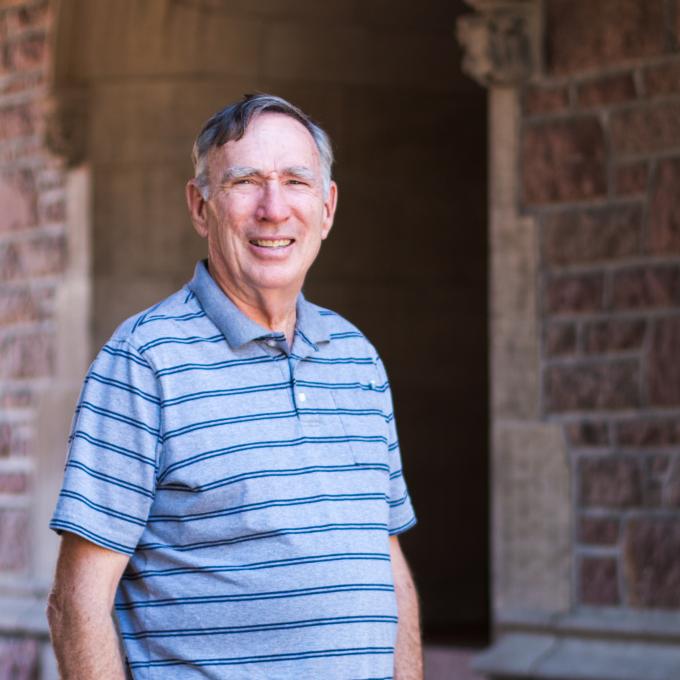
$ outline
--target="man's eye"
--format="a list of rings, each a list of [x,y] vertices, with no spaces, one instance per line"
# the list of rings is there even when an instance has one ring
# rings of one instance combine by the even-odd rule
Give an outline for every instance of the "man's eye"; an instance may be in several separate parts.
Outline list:
[[[307,183],[303,181],[296,179],[289,179],[288,181],[287,179],[287,184],[292,185],[304,185]]]
[[[249,178],[243,178],[235,180],[234,179],[234,184],[240,185],[247,184],[251,184],[253,181]]]

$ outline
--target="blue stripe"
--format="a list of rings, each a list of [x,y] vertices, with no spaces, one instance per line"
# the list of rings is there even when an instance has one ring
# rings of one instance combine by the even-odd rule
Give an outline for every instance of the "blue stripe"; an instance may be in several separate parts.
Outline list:
[[[222,627],[150,630],[137,633],[123,633],[122,638],[127,639],[136,639],[217,635],[224,635],[266,631],[284,630],[335,625],[379,623],[397,624],[398,620],[396,616],[382,615],[366,615],[362,616],[342,616],[312,619],[295,620],[272,623]]]
[[[162,401],[162,406],[166,407],[200,399],[243,394],[272,391],[287,389],[291,386],[287,382],[274,383],[251,386],[202,391],[185,394]]]
[[[100,439],[95,438],[83,431],[78,430],[73,433],[73,439],[81,439],[99,448],[111,451],[140,462],[155,467],[156,463],[154,459],[151,459],[128,449]]]
[[[168,549],[180,551],[190,551],[195,549],[217,547],[254,540],[260,540],[277,536],[323,533],[334,531],[385,531],[389,528],[383,523],[350,523],[346,524],[329,524],[313,526],[282,528],[240,536],[228,539],[218,539],[211,541],[202,541],[182,545],[161,543],[141,543],[137,545],[138,550],[149,550]]]
[[[394,647],[363,647],[359,648],[348,648],[325,650],[316,650],[305,652],[270,655],[260,655],[244,657],[230,658],[200,659],[170,659],[140,662],[134,661],[128,663],[131,668],[155,667],[185,665],[202,667],[203,666],[239,665],[251,663],[275,662],[329,657],[386,654],[393,654]]]
[[[347,357],[325,358],[313,356],[301,357],[291,354],[291,356],[306,362],[309,363],[334,365],[343,364],[371,365],[375,362],[371,357]]]
[[[261,449],[294,447],[303,444],[336,444],[356,442],[365,442],[386,443],[386,438],[381,436],[356,436],[339,436],[317,437],[312,436],[302,437],[290,440],[278,440],[251,442],[208,451],[200,453],[170,465],[162,473],[158,479],[160,483],[171,473],[177,470],[212,458],[224,456],[239,452]]]
[[[87,378],[88,380],[93,379],[97,382],[118,388],[140,397],[145,400],[158,405],[162,402],[158,397],[126,383],[112,378],[107,377],[95,372],[89,373]]]
[[[326,502],[369,501],[378,500],[387,501],[388,497],[383,493],[361,493],[357,494],[321,494],[314,496],[285,499],[276,499],[246,504],[225,509],[199,513],[174,515],[149,515],[149,522],[187,522],[225,516],[274,507],[284,507],[305,504],[312,504]]]
[[[358,338],[365,339],[365,336],[361,333],[357,331],[348,331],[346,332],[340,332],[330,333],[331,339],[339,339],[354,338]]]
[[[401,497],[395,500],[391,500],[389,501],[389,505],[392,509],[393,508],[403,505],[409,498],[408,492],[405,492]]]
[[[291,418],[296,418],[299,414],[332,416],[336,415],[363,416],[378,415],[388,423],[390,418],[378,409],[321,408],[299,408],[298,411],[292,410],[287,411],[256,413],[197,422],[166,432],[161,439],[166,441],[175,437],[195,431],[224,425],[264,420],[269,421]]]
[[[269,569],[293,566],[339,561],[365,560],[370,561],[390,561],[390,555],[386,553],[333,553],[301,557],[233,565],[216,565],[204,567],[180,567],[164,569],[146,570],[127,573],[122,577],[123,580],[132,581],[142,578],[170,576],[199,573],[216,573],[246,571]]]
[[[207,337],[197,336],[176,337],[170,336],[162,336],[139,346],[138,350],[140,354],[144,354],[149,349],[158,346],[168,344],[189,344],[208,343],[227,342],[221,333],[219,334]]]
[[[65,530],[79,535],[101,546],[106,547],[131,555],[134,553],[134,546],[131,546],[115,542],[108,538],[87,529],[81,525],[62,519],[53,519],[50,523],[50,527],[57,530]]]
[[[125,350],[119,349],[115,349],[108,345],[105,345],[102,349],[103,352],[112,356],[117,357],[121,357],[131,361],[144,368],[150,369],[149,365],[144,361],[132,353]]]
[[[59,495],[63,497],[78,501],[90,508],[96,511],[114,518],[144,527],[146,524],[146,520],[113,509],[91,501],[81,494],[66,489],[62,489]]]
[[[155,315],[146,317],[139,325],[143,325],[155,321],[163,320],[184,321],[188,321],[199,318],[202,318],[206,316],[205,312],[200,311],[198,312],[189,313],[178,315]]]
[[[267,354],[261,357],[255,357],[243,359],[235,359],[218,362],[208,363],[187,363],[174,366],[159,370],[157,374],[160,377],[188,371],[196,371],[201,370],[206,371],[210,371],[237,366],[252,365],[285,360],[285,355],[281,354],[273,356]]]
[[[403,524],[390,530],[389,533],[390,535],[394,535],[405,531],[415,525],[417,521],[415,517],[412,517],[410,520]]]
[[[239,594],[224,594],[161,599],[155,600],[137,600],[115,605],[116,611],[121,611],[140,608],[206,604],[232,602],[240,602],[277,599],[285,599],[343,592],[394,592],[394,586],[390,583],[346,583],[332,585],[274,591],[255,592]]]
[[[361,462],[347,465],[329,466],[310,466],[302,468],[282,469],[264,469],[223,478],[203,485],[198,485],[189,487],[170,483],[165,485],[158,485],[158,489],[192,493],[210,490],[251,479],[285,476],[294,476],[310,474],[318,472],[324,473],[349,472],[360,472],[372,470],[389,472],[389,466],[382,463],[365,463]]]
[[[97,471],[88,466],[83,463],[73,460],[69,460],[65,466],[68,467],[79,469],[89,476],[100,480],[129,490],[145,496],[153,499],[154,493],[146,488]]]
[[[356,389],[367,391],[385,392],[389,388],[389,383],[385,382],[380,385],[374,385],[357,382],[333,383],[313,381],[299,379],[295,381],[297,385],[302,386],[334,390],[339,389],[343,390]]]
[[[152,427],[141,421],[109,410],[98,406],[89,402],[81,401],[80,404],[80,409],[88,410],[98,415],[124,423],[145,431],[150,434],[158,437],[159,433],[158,429]]]

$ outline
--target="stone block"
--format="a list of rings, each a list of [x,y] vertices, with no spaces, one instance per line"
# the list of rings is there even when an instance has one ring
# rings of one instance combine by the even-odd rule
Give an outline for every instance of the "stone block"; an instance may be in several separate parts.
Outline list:
[[[636,98],[636,89],[632,74],[628,72],[582,82],[577,88],[577,101],[580,108],[601,107],[623,103]]]
[[[628,195],[641,194],[646,192],[648,188],[649,169],[647,161],[640,161],[619,165],[615,170],[615,181],[616,193],[620,195]]]
[[[610,442],[608,423],[603,421],[589,421],[584,421],[569,423],[565,426],[565,432],[570,446],[575,447],[597,447],[608,446]]]
[[[22,473],[0,472],[0,493],[15,494],[20,494],[26,492],[28,487],[26,474]]]
[[[4,65],[6,69],[15,72],[42,69],[47,67],[47,36],[45,32],[40,32],[36,33],[29,33],[17,40],[12,41],[4,50]]]
[[[615,557],[582,557],[580,561],[579,584],[579,602],[586,605],[603,606],[617,606],[620,602],[617,562]]]
[[[610,138],[612,152],[617,156],[624,156],[632,154],[654,153],[676,148],[680,148],[680,101],[665,101],[656,103],[637,106],[612,113],[610,121]]]
[[[617,422],[615,427],[616,439],[620,446],[639,448],[677,446],[680,442],[680,420],[673,418],[634,418],[636,419]]]
[[[589,322],[583,325],[583,346],[585,354],[600,354],[604,353],[636,350],[641,348],[645,336],[646,324],[645,320],[627,319],[610,319],[605,321]]]
[[[646,379],[650,404],[660,406],[680,406],[680,363],[677,358],[680,350],[680,316],[657,320],[653,323],[649,355],[647,361],[647,372]]]
[[[524,93],[523,102],[524,115],[534,116],[560,112],[567,110],[569,107],[569,91],[568,87],[562,86],[544,86],[535,85],[527,87]]]
[[[680,253],[680,202],[676,199],[680,194],[680,158],[660,160],[655,175],[650,199],[648,225],[648,246],[651,253],[662,255],[672,253]]]
[[[30,524],[28,512],[24,510],[4,509],[0,511],[0,570],[11,571],[20,571],[27,568],[29,559],[29,546],[26,538],[29,534]]]
[[[598,118],[588,116],[563,120],[546,121],[526,125],[522,137],[522,185],[524,203],[535,205],[597,198],[606,194],[605,146],[603,129]]]
[[[653,66],[646,68],[643,72],[645,94],[652,97],[656,96],[673,95],[680,93],[680,62],[673,61],[668,63]]]
[[[42,320],[50,316],[49,315],[54,293],[52,288],[33,290],[28,286],[24,286],[0,288],[0,326],[20,322],[26,322]]]
[[[601,310],[603,305],[604,278],[601,273],[584,273],[548,278],[545,283],[544,296],[544,309],[549,314],[577,314],[587,312],[593,312]]]
[[[63,272],[66,261],[66,242],[63,234],[42,234],[29,239],[25,239],[0,245],[0,281],[6,281],[59,274]]]
[[[620,520],[616,517],[607,516],[603,517],[599,516],[586,516],[580,516],[578,524],[578,536],[577,540],[582,544],[600,546],[612,546],[617,544],[620,531]]]
[[[662,505],[665,507],[680,508],[680,457],[676,455],[671,459],[667,456],[657,456],[654,458],[660,458],[668,461],[668,470],[663,470],[656,476],[661,478],[662,492]]]
[[[556,74],[569,74],[629,62],[633,60],[663,54],[666,44],[665,5],[664,0],[599,0],[595,2],[588,0],[548,0],[545,4],[546,26],[547,63],[550,71]]]
[[[31,407],[34,403],[34,394],[30,388],[26,387],[14,387],[6,386],[0,390],[0,408],[5,409],[26,409]],[[0,457],[7,454],[6,450],[3,454],[2,441],[2,435],[0,438]],[[2,426],[0,426],[0,435],[2,432]]]
[[[0,423],[0,458],[17,457],[23,457],[27,453],[29,446],[29,437],[26,426],[16,423]]]
[[[610,299],[610,307],[617,310],[645,309],[676,306],[680,304],[680,268],[676,266],[659,265],[631,268],[618,271],[613,274],[611,282]]]
[[[554,413],[583,410],[611,410],[631,408],[638,408],[640,404],[639,364],[635,359],[615,362],[548,366],[544,373],[544,390],[545,408],[547,412]]]
[[[15,104],[0,108],[0,141],[7,142],[13,142],[17,139],[35,134],[38,130],[38,117],[39,113],[35,104],[28,102],[27,103]]]
[[[607,206],[603,208],[562,211],[544,216],[542,220],[542,233],[541,250],[544,263],[548,266],[556,266],[578,264],[622,258],[640,253],[641,245],[642,206],[637,204],[620,206]]]
[[[643,502],[643,477],[640,462],[636,459],[629,457],[609,455],[583,457],[578,463],[579,495],[579,502],[582,508],[598,507],[603,508],[632,508],[640,506]]]
[[[506,427],[499,425],[494,426],[493,455],[493,492],[494,609],[498,614],[519,609],[553,613],[566,610],[570,605],[571,557],[571,493],[569,463],[560,427],[543,423],[522,424],[515,422]]]
[[[673,517],[641,517],[631,519],[627,522],[624,534],[625,571],[630,605],[636,607],[675,609],[680,608],[680,561],[677,556],[680,552],[680,519]]]
[[[544,341],[545,351],[548,356],[561,356],[575,353],[577,336],[576,325],[572,323],[550,323],[545,330],[545,337]]]
[[[37,196],[34,177],[29,171],[23,172],[7,172],[0,174],[0,204],[3,208],[0,212],[0,232],[20,229],[34,226],[38,219]]]
[[[40,653],[38,640],[28,638],[7,638],[0,639],[0,678],[11,680],[37,680],[39,671],[39,659]]]
[[[37,2],[28,2],[8,10],[5,15],[5,26],[8,36],[12,37],[27,30],[35,31],[37,29],[46,28],[50,17],[50,9],[48,0],[40,0]]]
[[[25,334],[0,337],[0,378],[25,378],[46,377],[52,374],[54,366],[53,345],[53,337],[44,333]]]

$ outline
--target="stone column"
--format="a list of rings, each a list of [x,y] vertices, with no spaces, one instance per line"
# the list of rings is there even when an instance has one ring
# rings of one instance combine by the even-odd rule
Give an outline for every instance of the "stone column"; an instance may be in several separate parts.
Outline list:
[[[630,440],[643,418],[663,423],[659,406],[680,404],[671,355],[680,335],[668,332],[664,343],[657,339],[677,318],[656,318],[656,308],[677,306],[679,298],[659,297],[665,289],[650,272],[646,296],[620,292],[638,273],[640,256],[666,257],[678,251],[672,210],[651,190],[647,247],[638,233],[644,223],[639,204],[647,189],[647,155],[677,147],[677,126],[659,121],[677,102],[628,104],[637,97],[654,97],[654,85],[662,82],[666,96],[678,95],[676,39],[660,40],[674,30],[660,2],[531,0],[467,0],[476,13],[459,18],[458,37],[465,50],[464,70],[489,90],[489,174],[492,479],[492,595],[494,638],[492,646],[476,658],[475,668],[491,677],[632,680],[680,678],[677,586],[671,596],[668,585],[677,582],[669,555],[677,542],[677,511],[665,458],[648,456],[643,447],[659,449],[675,438],[640,437]],[[678,187],[669,160],[662,158],[654,178],[658,185]],[[635,69],[633,75],[607,72],[619,62]],[[660,346],[666,353],[665,372],[658,372]],[[643,331],[648,325],[653,330],[645,345]],[[664,249],[653,239],[663,232]],[[650,319],[628,318],[633,311]],[[677,264],[663,262],[664,272]]]

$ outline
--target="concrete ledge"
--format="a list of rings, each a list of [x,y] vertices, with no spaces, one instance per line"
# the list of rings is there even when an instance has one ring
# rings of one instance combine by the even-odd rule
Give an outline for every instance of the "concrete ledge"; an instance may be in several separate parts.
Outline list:
[[[475,657],[471,666],[477,671],[495,678],[527,678],[559,680],[678,680],[680,676],[680,617],[676,611],[647,610],[632,610],[617,608],[581,608],[572,612],[557,615],[531,611],[506,611],[496,616],[497,640],[491,647]]]
[[[677,680],[680,676],[680,650],[676,645],[647,642],[634,642],[618,640],[591,640],[565,636],[516,633],[509,633],[501,636],[493,646],[476,657],[472,663],[472,668],[476,671],[498,679],[512,678],[558,680]]]

